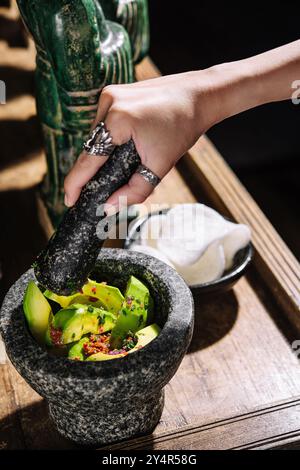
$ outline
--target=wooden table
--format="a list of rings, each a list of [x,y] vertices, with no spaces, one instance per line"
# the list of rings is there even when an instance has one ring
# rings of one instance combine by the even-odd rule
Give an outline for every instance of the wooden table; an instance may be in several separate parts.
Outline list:
[[[297,447],[300,440],[300,368],[297,356],[292,349],[293,341],[300,339],[300,297],[299,264],[266,218],[208,139],[204,136],[165,179],[149,199],[148,203],[170,204],[183,202],[204,201],[239,222],[248,223],[252,229],[255,257],[253,265],[246,277],[240,280],[232,291],[211,299],[196,298],[195,329],[191,346],[178,371],[166,388],[166,402],[162,418],[153,434],[112,446],[111,449],[263,449],[281,447]],[[73,444],[60,437],[49,419],[45,401],[28,386],[11,365],[2,348],[0,355],[0,448],[19,449],[58,449],[73,448]],[[9,166],[2,171],[0,177],[0,192],[33,187],[39,182],[45,170],[43,153],[39,150],[16,163],[13,168]],[[35,113],[33,96],[22,95],[15,98],[0,110],[0,121],[15,115],[26,119]],[[34,52],[31,42],[28,49],[9,51],[8,46],[0,42],[0,60],[5,64],[17,57],[19,66],[31,70],[34,66]],[[148,58],[137,69],[138,78],[143,79],[157,75],[157,71]],[[44,220],[43,227],[49,233],[52,229]],[[7,15],[15,15],[14,5]]]

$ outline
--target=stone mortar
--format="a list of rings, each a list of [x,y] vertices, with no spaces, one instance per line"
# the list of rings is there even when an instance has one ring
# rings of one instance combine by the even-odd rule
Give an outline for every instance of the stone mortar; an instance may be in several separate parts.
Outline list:
[[[155,320],[162,328],[160,335],[146,347],[121,359],[101,362],[88,362],[72,361],[66,358],[52,356],[35,342],[28,330],[23,312],[22,303],[24,292],[29,280],[35,279],[32,269],[23,274],[7,293],[1,309],[0,318],[0,329],[9,358],[22,377],[43,397],[48,401],[50,414],[61,434],[80,445],[99,446],[127,439],[146,433],[151,433],[161,417],[164,400],[164,388],[178,369],[191,340],[193,328],[193,300],[190,290],[180,276],[171,268],[157,259],[135,252],[117,249],[103,249],[98,257],[94,271],[90,277],[100,281],[107,281],[123,290],[130,275],[134,275],[147,284],[155,303]]]

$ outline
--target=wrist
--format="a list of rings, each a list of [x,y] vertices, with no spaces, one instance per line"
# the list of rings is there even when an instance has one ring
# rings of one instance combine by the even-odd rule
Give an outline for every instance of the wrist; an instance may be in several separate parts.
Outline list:
[[[289,44],[246,59],[217,65],[202,71],[187,73],[184,82],[191,86],[196,120],[200,131],[204,132],[210,127],[226,118],[263,104],[276,101],[286,100],[291,97],[292,83],[299,78],[300,70],[299,40]]]
[[[262,102],[263,93],[261,83],[257,78],[246,59],[237,62],[225,63],[217,65],[199,72],[190,72],[193,74],[194,92],[194,98],[198,112],[198,120],[204,123],[204,132],[209,128],[227,118],[263,103]]]

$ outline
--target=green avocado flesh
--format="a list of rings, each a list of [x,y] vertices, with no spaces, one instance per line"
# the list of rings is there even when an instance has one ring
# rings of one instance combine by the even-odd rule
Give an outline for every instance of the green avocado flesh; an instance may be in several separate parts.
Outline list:
[[[51,300],[57,302],[63,309],[74,303],[87,304],[93,304],[98,307],[102,307],[106,310],[114,313],[118,313],[121,307],[124,297],[118,288],[94,281],[89,279],[87,283],[82,287],[82,291],[69,296],[61,296],[45,289],[44,296]]]
[[[152,324],[142,329],[135,334],[137,341],[135,347],[130,350],[126,353],[116,354],[111,354],[97,353],[92,355],[87,358],[87,361],[100,361],[121,358],[144,347],[152,341],[159,335],[160,331],[160,327],[156,324]]]
[[[68,354],[68,358],[74,360],[74,359],[83,361],[84,360],[83,347],[85,343],[89,342],[89,338],[88,337],[84,337],[82,338],[70,347]]]
[[[83,286],[80,292],[70,296],[60,296],[48,290],[42,292],[33,280],[29,282],[24,296],[23,305],[25,316],[31,333],[38,342],[47,346],[51,354],[68,357],[69,359],[83,361],[101,361],[121,358],[140,349],[157,337],[160,331],[159,326],[154,323],[154,305],[147,287],[135,277],[131,276],[128,281],[124,297],[119,288],[90,280]]]
[[[154,323],[154,324],[148,326],[142,329],[136,333],[137,341],[136,346],[129,352],[133,352],[147,345],[159,335],[161,330],[159,326],[158,325]]]
[[[112,331],[110,342],[112,348],[119,348],[128,331],[134,333],[146,326],[147,320],[147,314],[150,294],[148,288],[143,283],[133,276],[131,276],[128,282],[125,294],[125,298],[122,304],[120,312],[115,326]]]
[[[123,296],[119,289],[115,287],[107,285],[104,283],[98,283],[94,281],[89,280],[82,288],[83,294],[87,295],[87,296],[96,298],[100,300],[106,310],[118,314],[124,300]]]
[[[67,307],[74,298],[78,297],[79,293],[69,296],[61,296],[54,293],[49,290],[45,290],[44,292],[44,296],[50,300],[56,302],[63,308]]]
[[[26,289],[23,301],[23,307],[28,326],[32,334],[39,343],[43,343],[45,341],[45,337],[48,325],[49,316],[51,312],[51,308],[49,303],[44,296],[34,281],[30,281]]]
[[[88,361],[105,361],[115,359],[122,358],[126,355],[125,353],[115,354],[107,354],[100,352],[90,356],[85,360]]]
[[[97,307],[103,309],[105,309],[105,307],[103,303],[99,300],[95,300],[95,298],[84,295],[78,295],[73,299],[72,299],[68,306],[70,307],[71,306],[74,304],[88,305],[92,305],[93,307]]]
[[[61,336],[59,342],[62,344],[68,344],[80,340],[81,337],[89,333],[94,334],[103,333],[112,329],[116,322],[116,316],[112,313],[90,305],[78,304],[74,304],[65,309],[60,310],[53,318],[53,320],[48,327],[61,331]]]

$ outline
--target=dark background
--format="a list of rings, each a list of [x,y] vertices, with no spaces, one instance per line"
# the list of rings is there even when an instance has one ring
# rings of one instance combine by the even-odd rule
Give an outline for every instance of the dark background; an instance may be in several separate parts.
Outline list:
[[[248,2],[187,0],[179,2],[172,0],[149,0],[151,35],[151,44],[150,55],[163,73],[167,74],[200,69],[219,63],[237,60],[257,54],[300,38],[300,2],[290,1],[277,2],[255,1]],[[229,119],[211,129],[207,134],[234,170],[297,257],[300,258],[299,184],[300,154],[299,134],[300,130],[300,107],[289,101],[265,105]]]

